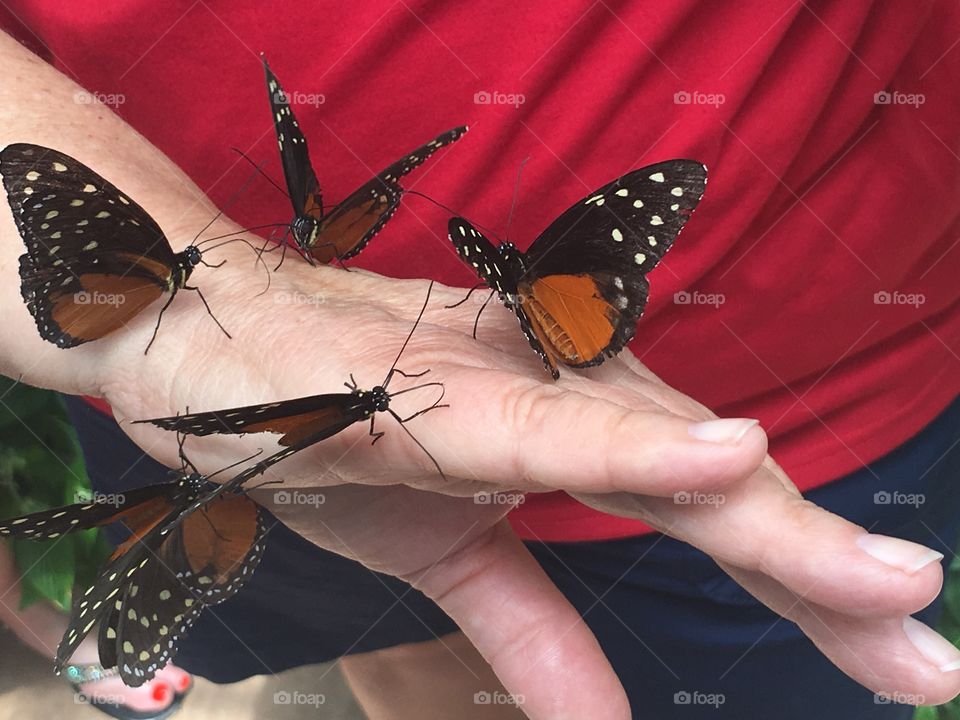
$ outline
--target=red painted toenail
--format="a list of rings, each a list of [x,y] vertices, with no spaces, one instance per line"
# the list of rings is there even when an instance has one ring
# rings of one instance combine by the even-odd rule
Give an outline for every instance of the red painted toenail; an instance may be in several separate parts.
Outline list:
[[[182,692],[189,688],[191,683],[191,679],[189,675],[184,674],[180,679],[178,683],[178,689]]]
[[[153,699],[158,702],[165,702],[169,700],[170,694],[170,690],[168,686],[163,684],[161,684],[154,687],[152,693]]]

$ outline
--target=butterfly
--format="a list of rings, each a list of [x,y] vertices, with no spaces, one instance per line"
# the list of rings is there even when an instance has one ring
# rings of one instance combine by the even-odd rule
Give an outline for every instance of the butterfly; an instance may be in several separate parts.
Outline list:
[[[109,558],[91,587],[75,597],[68,626],[56,654],[55,669],[59,673],[88,633],[99,621],[98,648],[101,666],[116,667],[124,683],[135,688],[151,679],[175,654],[178,641],[206,607],[222,602],[236,593],[255,571],[264,550],[265,517],[260,507],[239,490],[246,481],[307,445],[288,447],[256,463],[220,486],[198,472],[185,456],[181,436],[180,449],[182,468],[171,481],[142,487],[119,495],[96,496],[89,502],[79,503],[6,520],[0,526],[0,537],[40,540],[53,540],[68,532],[120,523],[131,533]]]
[[[392,379],[396,374],[406,378],[420,378],[430,370],[408,375],[396,367],[426,309],[433,283],[431,282],[418,317],[383,381],[370,390],[361,390],[352,376],[345,386],[351,391],[347,393],[330,393],[215,411],[136,421],[138,423],[150,423],[167,430],[199,436],[214,434],[242,434],[262,432],[280,433],[279,444],[286,447],[300,447],[332,437],[357,422],[370,420],[369,434],[375,443],[384,433],[375,431],[375,418],[377,413],[384,412],[391,414],[404,430],[432,461],[442,477],[443,473],[432,454],[404,427],[407,422],[432,410],[442,407],[443,385],[438,382],[423,383],[392,393],[388,389]],[[426,387],[440,387],[440,397],[433,404],[406,417],[401,417],[390,406],[391,398]]]
[[[291,107],[290,98],[283,90],[264,58],[262,57],[270,103],[288,194],[293,206],[294,218],[288,229],[296,246],[310,263],[327,263],[332,260],[342,261],[357,255],[397,211],[404,190],[398,181],[425,161],[439,149],[460,139],[467,131],[468,127],[458,127],[444,133],[410,153],[378,174],[329,211],[325,211],[318,181],[310,161],[306,141]]]
[[[496,247],[463,217],[453,217],[448,224],[448,234],[462,260],[473,268],[483,283],[499,296],[502,302],[516,313],[525,336],[555,380],[559,377],[559,363],[578,368],[596,365],[617,354],[634,337],[636,323],[643,311],[650,291],[647,276],[667,252],[704,194],[707,178],[705,165],[691,160],[670,160],[633,171],[599,188],[565,211],[540,234],[524,254],[508,241]]]
[[[87,166],[59,151],[36,145],[19,143],[6,146],[0,153],[0,173],[16,225],[27,249],[20,259],[21,294],[42,338],[64,349],[98,339],[123,327],[160,297],[170,294],[160,317],[181,288],[196,291],[212,318],[213,314],[199,289],[187,284],[195,266],[204,263],[200,243],[190,245],[181,252],[174,252],[160,227],[143,208]],[[160,321],[159,317],[147,350],[152,346]],[[222,332],[230,336],[214,317]]]

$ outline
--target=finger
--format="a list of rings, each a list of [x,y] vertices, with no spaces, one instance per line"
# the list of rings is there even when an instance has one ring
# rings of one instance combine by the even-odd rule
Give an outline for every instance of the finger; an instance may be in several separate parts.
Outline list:
[[[679,489],[721,487],[744,477],[760,466],[766,452],[766,437],[754,420],[744,419],[696,422],[668,413],[651,401],[645,409],[632,409],[607,399],[509,373],[452,366],[437,368],[437,375],[444,378],[450,407],[421,417],[416,426],[417,435],[429,447],[447,474],[515,487],[548,487],[572,491],[605,493],[624,490],[653,495],[671,495]]]
[[[795,622],[823,653],[846,674],[883,697],[902,703],[918,705],[945,703],[960,693],[960,652],[947,640],[925,625],[907,615],[877,619],[850,616],[803,600],[775,581],[760,573],[744,571],[727,565],[725,570],[744,587],[777,613]]]
[[[603,511],[641,519],[672,536],[685,540],[721,562],[770,576],[807,601],[850,614],[864,616],[911,614],[928,605],[936,596],[942,584],[941,553],[912,542],[872,534],[786,490],[773,474],[765,467],[740,484],[713,495],[688,493],[669,499],[628,496],[578,496],[583,502]]]
[[[598,720],[624,720],[630,718],[630,709],[621,684],[588,627],[504,522],[469,546],[443,560],[418,578],[406,578],[433,599],[458,625],[491,666],[507,690],[520,702],[522,709],[531,719],[559,720],[589,717]]]

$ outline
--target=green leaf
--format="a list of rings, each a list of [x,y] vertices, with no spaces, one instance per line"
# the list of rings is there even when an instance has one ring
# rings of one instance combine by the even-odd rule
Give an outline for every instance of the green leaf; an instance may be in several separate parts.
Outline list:
[[[23,573],[21,580],[24,595],[21,599],[21,609],[37,594],[63,610],[69,610],[76,571],[74,544],[67,535],[52,541],[13,541],[16,563]]]

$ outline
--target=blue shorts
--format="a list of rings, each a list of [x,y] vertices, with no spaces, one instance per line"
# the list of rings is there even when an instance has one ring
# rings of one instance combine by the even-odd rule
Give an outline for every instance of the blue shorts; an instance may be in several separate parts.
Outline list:
[[[571,543],[528,543],[530,551],[591,627],[629,694],[635,717],[727,720],[761,718],[843,720],[909,720],[912,708],[881,702],[830,664],[794,624],[779,618],[730,580],[709,557],[682,542],[651,535],[614,541]],[[398,579],[372,572],[355,562],[322,550],[277,523],[269,536],[265,555],[256,573],[238,595],[204,614],[182,642],[177,661],[186,670],[216,682],[226,682],[402,644],[429,640],[457,629],[453,622],[430,600]],[[817,504],[875,532],[909,539],[942,551],[946,570],[960,534],[960,399],[915,437],[868,467],[806,494]],[[168,469],[149,458],[107,417],[81,400],[68,398],[68,406],[82,444],[95,489],[106,494],[166,480]],[[916,617],[935,625],[940,599]],[[918,507],[901,501],[912,494],[924,500]]]

